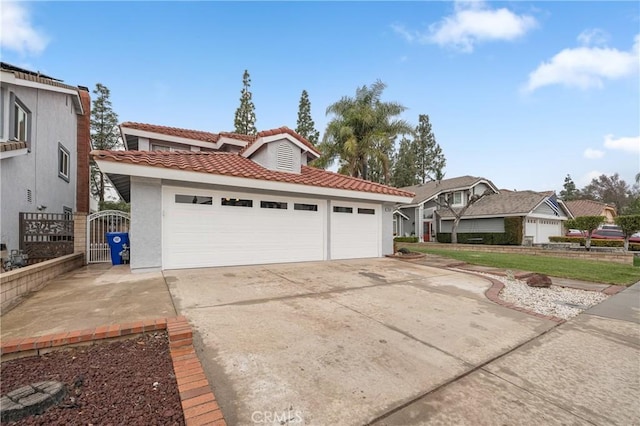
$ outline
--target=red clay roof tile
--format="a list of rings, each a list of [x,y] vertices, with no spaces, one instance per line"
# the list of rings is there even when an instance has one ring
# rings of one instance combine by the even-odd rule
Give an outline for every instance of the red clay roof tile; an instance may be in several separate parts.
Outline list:
[[[392,187],[308,166],[302,166],[300,174],[281,172],[266,169],[253,161],[236,153],[214,152],[191,152],[183,151],[179,152],[159,151],[92,151],[91,156],[97,160],[118,162],[171,169],[187,170],[196,172],[247,178],[347,190],[407,197],[414,197],[413,193]]]

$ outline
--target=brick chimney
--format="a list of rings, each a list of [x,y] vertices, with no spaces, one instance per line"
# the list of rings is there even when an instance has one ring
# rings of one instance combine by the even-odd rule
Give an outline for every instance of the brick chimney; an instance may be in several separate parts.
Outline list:
[[[83,213],[89,213],[90,205],[90,180],[89,153],[91,150],[90,130],[91,104],[89,89],[86,87],[78,86],[78,92],[84,113],[82,116],[77,116],[77,173],[76,204],[76,212]]]

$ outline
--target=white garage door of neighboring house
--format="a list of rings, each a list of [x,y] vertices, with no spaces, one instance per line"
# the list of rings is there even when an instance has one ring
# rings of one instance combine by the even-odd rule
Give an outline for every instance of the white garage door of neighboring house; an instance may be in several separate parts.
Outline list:
[[[189,188],[163,187],[163,269],[170,269],[323,260],[325,256],[326,201],[311,199],[302,199],[233,192],[211,191]]]
[[[331,259],[365,258],[381,256],[381,205],[332,201],[330,242],[331,248]]]
[[[548,243],[551,236],[562,236],[561,220],[539,219],[527,218],[526,224],[525,235],[534,237],[534,243]]]

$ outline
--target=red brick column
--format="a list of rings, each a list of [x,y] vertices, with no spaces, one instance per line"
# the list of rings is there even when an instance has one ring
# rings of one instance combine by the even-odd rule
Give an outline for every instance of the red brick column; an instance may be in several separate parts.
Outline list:
[[[78,92],[81,101],[84,114],[77,117],[77,171],[76,194],[76,212],[89,213],[89,181],[90,177],[89,162],[89,153],[91,149],[90,126],[90,120],[91,102],[88,88],[79,87]]]

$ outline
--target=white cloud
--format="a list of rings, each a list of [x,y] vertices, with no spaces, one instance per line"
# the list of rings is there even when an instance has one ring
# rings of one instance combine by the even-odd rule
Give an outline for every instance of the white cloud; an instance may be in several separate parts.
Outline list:
[[[604,80],[613,80],[635,75],[640,67],[640,34],[634,38],[634,44],[631,50],[625,51],[607,47],[593,47],[583,46],[575,48],[568,48],[563,50],[529,74],[528,82],[524,88],[524,92],[531,92],[542,87],[556,84],[583,89],[598,88],[602,87]]]
[[[603,151],[590,148],[588,148],[584,151],[583,156],[588,159],[598,159],[603,157],[605,153]]]
[[[578,187],[583,187],[591,183],[592,180],[598,178],[602,175],[610,175],[609,173],[601,172],[602,171],[593,170],[580,177],[579,181],[577,182],[576,183]]]
[[[578,35],[577,39],[580,44],[584,46],[605,46],[610,38],[609,33],[597,28],[585,30]]]
[[[22,54],[39,54],[46,48],[48,41],[45,35],[32,26],[29,13],[24,3],[2,0],[0,3],[2,10],[0,14],[0,46],[4,49],[12,50]]]
[[[604,145],[606,148],[626,151],[636,153],[640,153],[640,136],[634,137],[626,137],[614,138],[613,135],[606,135],[605,138]]]
[[[400,25],[392,25],[392,29],[409,42],[417,41],[424,44],[429,43],[438,45],[442,47],[451,47],[467,53],[472,52],[477,43],[489,41],[509,41],[519,38],[537,26],[537,21],[530,15],[518,15],[505,8],[495,9],[488,8],[484,2],[478,1],[470,2],[456,2],[454,13],[429,26],[427,32],[411,31]]]

